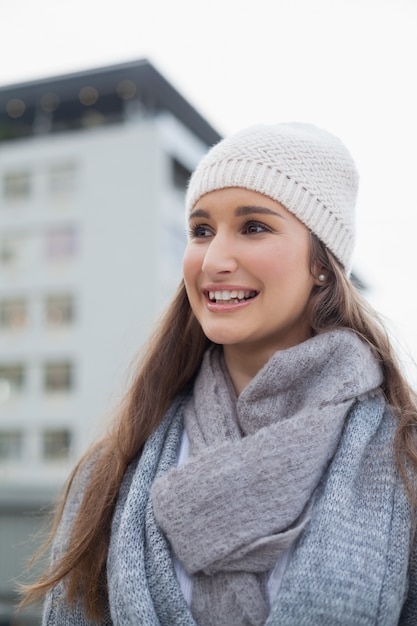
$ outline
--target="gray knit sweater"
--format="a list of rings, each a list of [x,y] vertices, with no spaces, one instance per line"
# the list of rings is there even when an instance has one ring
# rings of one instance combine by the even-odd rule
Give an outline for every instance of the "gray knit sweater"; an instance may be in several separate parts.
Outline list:
[[[410,559],[411,517],[407,499],[395,468],[392,445],[396,425],[381,394],[359,402],[351,409],[337,452],[318,489],[310,522],[296,547],[265,626],[417,626],[417,553],[415,547]],[[175,464],[178,446],[183,428],[182,415],[186,398],[182,395],[172,406],[161,425],[149,440],[139,461],[131,466],[122,485],[114,518],[108,564],[109,612],[102,625],[131,626],[196,626],[182,595],[173,567],[170,547],[154,518],[149,493],[153,480]],[[80,607],[68,607],[63,598],[62,585],[58,585],[49,595],[45,604],[43,625],[89,626]],[[79,502],[78,494],[69,501],[54,549],[55,556],[61,551]]]

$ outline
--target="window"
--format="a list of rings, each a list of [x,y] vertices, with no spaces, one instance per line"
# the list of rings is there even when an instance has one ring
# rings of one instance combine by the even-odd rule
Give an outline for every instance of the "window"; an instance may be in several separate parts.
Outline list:
[[[31,191],[31,178],[28,171],[17,171],[15,172],[10,172],[4,176],[3,185],[3,193],[5,200],[14,201],[19,201],[27,199],[30,195]]]
[[[0,402],[6,402],[13,394],[21,392],[24,386],[25,380],[25,375],[24,366],[21,364],[0,364]]]
[[[20,298],[15,299],[10,299],[0,300],[0,329],[21,329],[25,327],[28,321],[27,310],[27,305],[25,300]]]
[[[52,229],[46,233],[46,254],[48,259],[54,261],[62,261],[70,259],[75,255],[77,246],[77,238],[75,229],[71,227],[60,228]]]
[[[54,327],[59,327],[68,326],[73,323],[75,316],[74,300],[72,296],[67,294],[55,294],[46,297],[45,304],[45,321],[47,326]]]
[[[69,196],[73,193],[75,189],[77,169],[75,163],[62,163],[51,167],[49,170],[48,183],[48,192],[50,196],[62,198]]]
[[[5,266],[9,266],[14,264],[19,261],[19,259],[21,256],[23,243],[22,238],[18,235],[11,235],[3,237],[0,241],[0,263]]]
[[[71,446],[71,440],[72,438],[70,430],[66,429],[46,429],[43,433],[42,441],[43,443],[43,459],[52,461],[69,459]]]
[[[0,236],[0,265],[9,270],[21,269],[25,267],[31,266],[38,256],[39,244],[39,236],[34,232],[23,230],[13,232]]]
[[[188,184],[188,181],[191,175],[191,171],[178,161],[176,158],[172,157],[171,159],[172,167],[172,178],[174,187],[180,190],[185,192]]]
[[[22,451],[22,443],[23,439],[22,432],[15,430],[0,430],[0,462],[9,460],[18,459],[21,457]]]
[[[73,387],[73,368],[72,363],[65,361],[55,361],[46,363],[44,369],[44,388],[46,392],[53,393],[69,392]]]

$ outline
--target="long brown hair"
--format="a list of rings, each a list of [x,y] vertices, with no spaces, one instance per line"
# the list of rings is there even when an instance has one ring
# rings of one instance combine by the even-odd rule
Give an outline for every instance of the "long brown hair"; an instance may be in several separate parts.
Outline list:
[[[417,505],[416,485],[417,467],[417,395],[404,376],[386,329],[382,320],[351,282],[336,259],[315,235],[311,234],[310,270],[314,275],[317,266],[326,277],[324,284],[319,287],[314,287],[308,304],[309,310],[308,315],[313,333],[318,333],[333,329],[344,328],[352,330],[368,343],[382,367],[383,379],[382,389],[389,404],[397,418],[398,422],[394,443],[397,465],[402,477],[412,504]]]
[[[81,598],[86,618],[100,624],[106,595],[106,576],[105,572],[112,516],[121,482],[128,466],[140,453],[144,444],[160,422],[169,405],[177,394],[192,382],[200,366],[202,357],[210,342],[204,335],[190,308],[183,281],[173,301],[149,342],[147,351],[118,412],[112,428],[104,438],[91,448],[73,471],[56,514],[53,528],[45,547],[50,546],[57,531],[68,495],[81,467],[94,458],[93,467],[77,514],[74,520],[68,545],[61,559],[53,565],[33,584],[26,588],[24,603],[39,599],[60,581],[65,581],[66,597],[70,604]],[[410,479],[410,466],[417,475],[417,404],[415,396],[401,372],[386,332],[378,318],[356,289],[334,257],[315,236],[311,235],[310,271],[315,275],[317,267],[326,277],[324,284],[313,288],[308,307],[308,313],[313,334],[337,328],[350,328],[368,343],[381,363],[384,373],[383,392],[398,417],[395,445],[398,466],[412,501],[414,492]]]

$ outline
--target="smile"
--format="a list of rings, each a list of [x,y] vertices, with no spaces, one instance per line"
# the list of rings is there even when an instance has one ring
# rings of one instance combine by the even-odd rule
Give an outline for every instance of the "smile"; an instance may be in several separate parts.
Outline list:
[[[239,303],[243,301],[248,300],[254,298],[257,294],[257,292],[252,290],[218,290],[214,291],[209,291],[208,296],[210,301],[222,304]]]

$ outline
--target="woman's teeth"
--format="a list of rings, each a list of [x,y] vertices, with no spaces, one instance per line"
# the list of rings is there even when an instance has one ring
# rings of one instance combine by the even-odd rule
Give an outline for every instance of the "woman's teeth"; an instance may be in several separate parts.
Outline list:
[[[224,302],[230,303],[228,302],[236,303],[255,297],[257,291],[245,290],[223,290],[221,291],[209,291],[209,297],[210,301],[215,302],[226,303]]]

